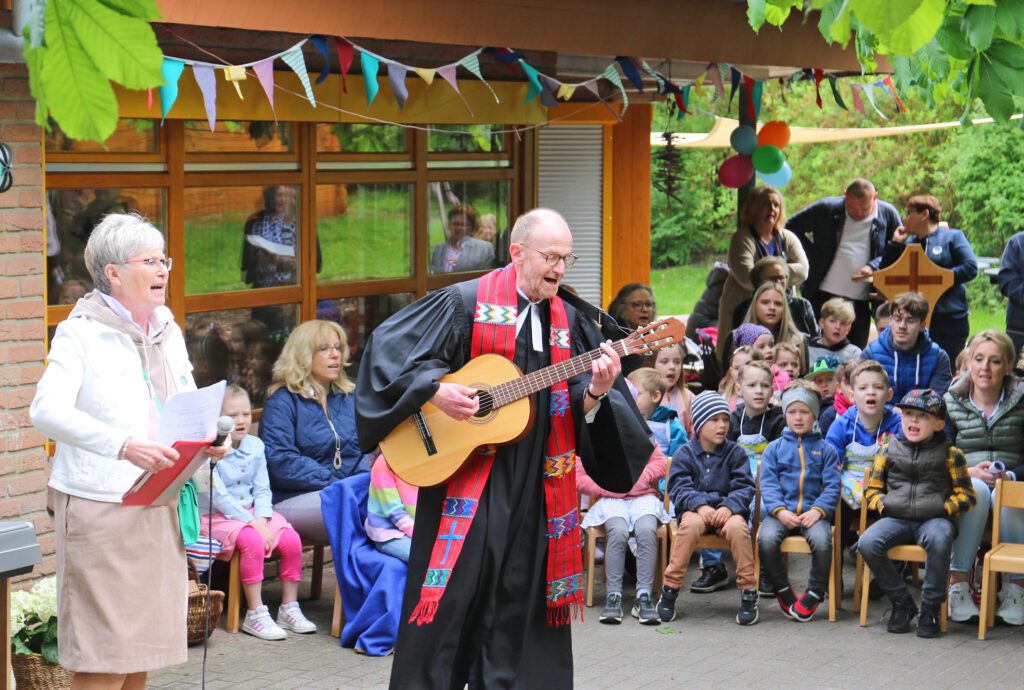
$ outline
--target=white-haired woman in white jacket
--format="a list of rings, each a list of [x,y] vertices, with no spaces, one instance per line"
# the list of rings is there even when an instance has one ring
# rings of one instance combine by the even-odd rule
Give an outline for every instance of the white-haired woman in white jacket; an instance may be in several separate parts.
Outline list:
[[[171,261],[165,256],[163,235],[138,215],[114,214],[106,216],[91,234],[85,250],[85,263],[97,288],[78,301],[67,319],[58,326],[48,354],[48,365],[40,381],[30,411],[34,425],[57,443],[49,486],[55,490],[60,663],[75,673],[75,685],[92,688],[145,688],[147,671],[186,661],[186,564],[176,506],[122,507],[120,498],[142,473],[170,467],[179,457],[175,450],[155,441],[163,404],[173,393],[196,388],[182,333],[165,303]],[[222,458],[227,449],[211,448],[209,455]]]

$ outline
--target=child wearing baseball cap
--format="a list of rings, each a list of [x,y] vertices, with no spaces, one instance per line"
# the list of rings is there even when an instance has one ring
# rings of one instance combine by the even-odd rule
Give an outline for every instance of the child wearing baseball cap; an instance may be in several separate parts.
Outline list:
[[[902,412],[900,435],[889,439],[883,446],[868,476],[864,492],[868,507],[882,516],[861,535],[857,548],[892,604],[888,632],[907,633],[919,611],[901,575],[887,555],[888,548],[904,544],[918,544],[927,551],[920,612],[916,633],[919,637],[936,637],[940,634],[939,619],[940,606],[944,605],[953,542],[956,535],[956,518],[974,507],[976,498],[963,453],[952,445],[941,432],[945,424],[945,402],[933,389],[915,389],[908,392],[897,406]]]
[[[709,532],[720,534],[729,542],[736,569],[736,583],[741,592],[741,604],[735,620],[739,625],[752,625],[758,621],[756,579],[754,569],[754,556],[748,521],[755,488],[746,453],[737,443],[727,440],[730,409],[724,398],[716,392],[706,391],[695,397],[691,408],[696,437],[677,450],[673,457],[668,483],[668,491],[679,517],[679,525],[669,562],[664,574],[664,583],[657,609],[662,622],[673,621],[676,615],[675,604],[692,554],[700,537]]]

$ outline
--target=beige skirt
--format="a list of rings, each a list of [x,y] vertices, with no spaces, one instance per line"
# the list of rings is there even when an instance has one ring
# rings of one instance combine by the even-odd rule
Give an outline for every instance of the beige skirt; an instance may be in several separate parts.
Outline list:
[[[133,507],[85,499],[57,492],[55,516],[59,629],[58,636],[60,665],[77,672],[122,674],[148,671],[186,662],[187,566],[179,529],[177,506]]]

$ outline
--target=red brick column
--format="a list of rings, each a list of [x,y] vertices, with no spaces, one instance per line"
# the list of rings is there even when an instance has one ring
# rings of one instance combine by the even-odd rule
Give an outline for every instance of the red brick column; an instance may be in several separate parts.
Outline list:
[[[42,435],[33,428],[27,410],[44,367],[45,343],[45,267],[43,163],[42,131],[34,122],[35,103],[30,94],[27,71],[24,65],[0,64],[0,141],[8,145],[13,155],[13,187],[0,195],[0,518],[34,522],[45,559],[31,577],[54,572],[54,525],[46,510],[46,486],[49,465]]]

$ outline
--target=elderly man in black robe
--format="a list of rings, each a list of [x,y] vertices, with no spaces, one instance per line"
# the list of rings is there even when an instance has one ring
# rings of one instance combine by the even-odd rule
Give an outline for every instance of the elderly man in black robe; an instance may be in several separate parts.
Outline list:
[[[578,549],[554,566],[548,559],[552,524],[550,512],[551,427],[571,418],[576,452],[592,478],[610,491],[628,492],[653,451],[645,426],[620,375],[620,359],[607,341],[602,343],[588,304],[558,294],[565,270],[575,262],[570,229],[558,212],[537,208],[518,218],[510,237],[511,265],[480,278],[451,286],[418,300],[377,328],[365,348],[357,383],[357,429],[362,449],[369,452],[396,426],[429,401],[456,420],[466,420],[479,410],[476,390],[438,380],[471,360],[474,328],[481,328],[480,287],[515,279],[507,288],[506,327],[515,325],[514,352],[505,352],[524,374],[547,367],[563,348],[573,356],[601,348],[589,371],[569,379],[567,389],[556,386],[534,394],[534,424],[518,442],[499,446],[479,496],[475,516],[458,545],[462,551],[431,614],[423,616],[423,599],[440,552],[439,527],[450,513],[452,483],[420,490],[402,618],[391,679],[391,688],[571,688],[573,683],[572,652],[568,620],[581,609]],[[574,503],[564,534],[579,543]],[[568,415],[550,402],[568,394]],[[552,567],[559,576],[562,587],[552,587]],[[447,521],[441,538],[457,533]],[[555,599],[569,604],[552,609]],[[555,337],[568,334],[568,343]]]

